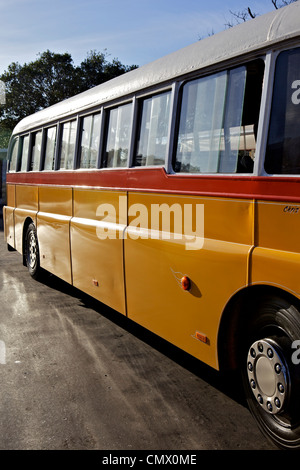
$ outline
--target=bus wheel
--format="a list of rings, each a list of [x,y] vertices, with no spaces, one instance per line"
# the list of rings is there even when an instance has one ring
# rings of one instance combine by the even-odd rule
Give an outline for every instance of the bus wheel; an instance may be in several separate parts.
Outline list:
[[[300,352],[297,348],[300,338],[300,314],[296,307],[282,299],[273,297],[263,301],[259,306],[254,320],[251,324],[247,337],[248,342],[244,356],[243,375],[244,383],[249,409],[257,421],[259,426],[265,435],[279,448],[300,449]]]
[[[39,249],[37,236],[36,229],[33,223],[28,226],[25,238],[25,255],[26,265],[31,276],[35,279],[39,278],[40,272],[40,266]]]

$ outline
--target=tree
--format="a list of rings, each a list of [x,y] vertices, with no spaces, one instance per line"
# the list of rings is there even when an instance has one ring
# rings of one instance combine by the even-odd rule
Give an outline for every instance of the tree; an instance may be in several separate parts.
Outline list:
[[[123,65],[118,59],[114,59],[109,63],[107,59],[108,55],[106,51],[102,52],[98,52],[93,50],[89,52],[85,60],[81,63],[79,71],[80,75],[81,85],[82,92],[83,91],[90,88],[116,77],[136,68],[136,65],[128,66]]]
[[[283,0],[279,1],[275,0],[271,0],[273,5],[275,9],[278,9],[284,6],[288,5],[297,1],[299,0]]]
[[[24,117],[59,101],[77,92],[77,81],[70,54],[57,54],[47,51],[39,55],[38,59],[22,66],[18,63],[14,62],[8,66],[8,70],[2,74],[1,79],[6,84],[6,103],[1,111],[1,123],[2,127],[12,129],[17,122]]]
[[[10,138],[11,132],[9,129],[2,129],[1,127],[0,132],[0,149],[5,149],[8,147],[8,143]],[[0,177],[1,179],[1,175]]]
[[[0,107],[0,120],[2,135],[6,129],[11,131],[17,122],[23,118],[35,112],[97,85],[137,67],[136,65],[126,66],[116,59],[111,62],[107,61],[108,53],[90,52],[80,66],[75,66],[69,53],[58,54],[48,50],[38,55],[35,61],[21,65],[15,61],[9,65],[7,70],[0,77],[0,83],[4,83],[6,88],[6,95],[5,104]]]
[[[248,7],[243,10],[235,12],[234,12],[230,10],[230,13],[233,18],[233,19],[228,21],[225,25],[227,27],[231,27],[242,22],[249,21],[247,20],[252,19],[259,15],[259,14],[255,12],[249,7]],[[299,0],[271,0],[271,2],[274,8],[277,9],[298,1]]]

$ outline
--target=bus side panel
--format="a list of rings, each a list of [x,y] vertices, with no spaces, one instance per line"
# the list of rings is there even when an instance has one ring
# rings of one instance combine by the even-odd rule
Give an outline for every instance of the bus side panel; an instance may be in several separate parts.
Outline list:
[[[36,224],[36,217],[38,209],[38,187],[34,186],[16,185],[16,196],[15,194],[16,202],[16,207],[14,215],[15,227],[15,247],[18,252],[22,254],[23,252],[23,240],[24,224],[26,219],[29,218],[33,220]]]
[[[211,199],[139,194],[129,193],[129,212],[133,204],[145,206],[150,214],[152,205],[167,203],[170,208],[175,203],[179,203],[183,214],[189,204],[199,204],[204,206],[204,240],[192,249],[189,244],[192,240],[190,236],[182,240],[172,236],[171,240],[157,239],[157,232],[153,232],[154,238],[134,238],[131,224],[137,222],[129,216],[129,224],[125,241],[125,263],[128,317],[139,323],[165,339],[215,368],[218,368],[217,349],[217,337],[221,315],[225,305],[233,294],[247,284],[249,255],[252,246],[253,202],[221,199]],[[181,280],[183,276],[188,276],[191,281],[191,288],[187,291],[182,289]],[[167,234],[160,230],[160,238]],[[170,232],[174,229],[171,223]]]
[[[40,252],[40,261],[41,267],[70,283],[72,282],[71,270],[70,247],[70,222],[72,214],[72,188],[45,187],[39,187],[39,212],[37,216],[37,230]]]
[[[300,298],[300,248],[299,243],[300,221],[300,205],[293,203],[284,202],[258,201],[256,212],[256,229],[257,247],[254,249],[252,257],[252,284],[266,284],[276,286],[288,291],[294,294]]]
[[[123,247],[123,234],[126,226],[127,214],[127,197],[125,193],[106,191],[79,189],[74,189],[74,217],[71,222],[71,245],[72,255],[73,285],[83,291],[123,314],[126,314],[124,280]]]
[[[7,206],[3,208],[4,233],[4,238],[7,244],[11,246],[13,248],[15,248],[14,224],[14,208],[8,207]]]
[[[11,185],[7,184],[6,192],[7,196],[7,205],[3,209],[4,234],[4,238],[11,247],[15,248],[15,238],[14,221],[15,199],[15,185]]]
[[[300,298],[300,254],[289,252],[259,247],[254,250],[252,257],[252,283],[255,284],[271,285],[283,289]]]
[[[15,185],[7,184],[7,189],[6,187],[7,194],[6,192],[7,202],[7,206],[14,208],[15,208]]]

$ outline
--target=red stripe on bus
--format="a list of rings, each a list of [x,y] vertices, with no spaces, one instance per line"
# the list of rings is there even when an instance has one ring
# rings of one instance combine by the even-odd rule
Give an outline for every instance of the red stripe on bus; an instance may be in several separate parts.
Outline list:
[[[191,175],[167,174],[163,168],[140,169],[121,169],[86,171],[68,171],[13,173],[7,174],[7,183],[27,185],[72,186],[94,187],[108,189],[130,191],[155,192],[173,194],[182,194],[198,196],[248,198],[281,201],[300,202],[300,179],[296,177],[260,177],[236,175]]]

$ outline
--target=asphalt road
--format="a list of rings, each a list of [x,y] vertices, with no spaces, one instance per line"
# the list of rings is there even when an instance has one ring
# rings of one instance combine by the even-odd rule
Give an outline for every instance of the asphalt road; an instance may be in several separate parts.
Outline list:
[[[18,252],[8,252],[0,230],[0,362],[1,382],[0,405],[0,450],[82,450],[182,450],[263,450],[274,449],[260,432],[244,403],[239,388],[229,380],[151,334],[105,306],[92,300],[53,276],[48,276],[42,284],[30,278]]]

